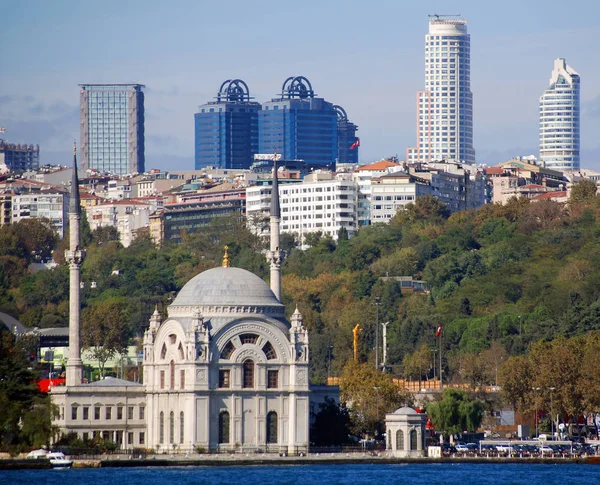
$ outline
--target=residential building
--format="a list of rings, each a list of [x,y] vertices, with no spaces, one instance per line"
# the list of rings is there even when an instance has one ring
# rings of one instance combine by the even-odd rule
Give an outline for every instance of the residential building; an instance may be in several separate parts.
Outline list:
[[[4,140],[0,139],[0,165],[6,165],[7,169],[12,172],[22,172],[30,170],[36,170],[39,168],[40,158],[40,149],[38,145],[15,144],[5,142]]]
[[[226,169],[248,169],[253,161],[253,155],[258,153],[259,140],[258,125],[258,113],[262,106],[257,102],[252,101],[247,83],[240,79],[234,79],[223,82],[215,100],[199,107],[198,112],[194,115],[195,123],[195,168],[199,169],[203,167],[210,166]]]
[[[358,186],[358,195],[357,214],[359,227],[368,225],[372,222],[371,211],[371,189],[372,179],[386,174],[402,170],[402,166],[393,161],[382,159],[380,161],[358,167],[352,174],[352,179]]]
[[[542,95],[539,102],[540,130],[540,159],[545,167],[556,170],[579,170],[580,166],[580,75],[567,64],[564,58],[555,59],[549,86]]]
[[[396,214],[400,210],[404,210],[405,206],[410,203],[415,203],[417,197],[431,194],[431,187],[430,182],[416,177],[405,172],[393,172],[381,176],[372,178],[371,183],[371,208],[370,212],[371,224],[383,222],[388,223]]]
[[[102,173],[122,174],[143,173],[145,169],[144,100],[143,84],[80,84],[80,136],[82,160],[82,170],[95,169]]]
[[[445,203],[451,212],[455,212],[466,210],[476,209],[486,203],[486,178],[481,174],[470,174],[466,171],[462,173],[456,173],[443,171],[431,172],[431,184],[432,194],[440,201]]]
[[[447,159],[470,163],[475,163],[475,151],[473,147],[473,104],[470,86],[470,36],[467,32],[467,20],[457,18],[441,18],[437,15],[432,15],[429,21],[429,31],[425,38],[425,89],[417,93],[417,145],[407,149],[407,163],[417,163]]]
[[[264,103],[258,114],[259,130],[259,153],[272,153],[274,149],[286,160],[302,159],[307,163],[322,166],[333,164],[338,156],[338,115],[333,104],[317,97],[309,80],[302,76],[287,78],[282,87],[281,96]]]
[[[58,236],[62,239],[68,226],[68,217],[69,195],[66,193],[55,188],[50,188],[45,190],[16,193],[12,196],[12,222],[15,223],[28,218],[46,218],[50,220]]]
[[[358,230],[357,214],[358,186],[354,181],[335,176],[330,171],[317,171],[305,177],[301,183],[281,183],[285,180],[280,178],[279,194],[281,213],[281,233],[293,233],[297,235],[302,245],[306,233],[320,232],[337,240],[339,231],[342,227],[346,228],[349,236],[353,236]],[[268,224],[264,223],[265,209],[269,206],[272,195],[270,186],[247,187],[247,219],[254,232],[264,236],[269,234]]]
[[[337,115],[338,148],[337,163],[346,163],[357,164],[359,159],[358,155],[360,143],[356,135],[358,129],[357,125],[350,121],[345,110],[340,106],[334,105]]]

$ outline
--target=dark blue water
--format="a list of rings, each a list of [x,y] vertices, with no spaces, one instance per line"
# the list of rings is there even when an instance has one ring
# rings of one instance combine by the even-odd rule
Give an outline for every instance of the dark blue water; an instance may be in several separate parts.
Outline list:
[[[561,464],[557,465],[517,464],[436,464],[378,465],[335,465],[212,467],[87,469],[0,471],[0,484],[69,485],[153,485],[157,484],[180,485],[291,485],[298,484],[357,485],[366,484],[389,485],[461,485],[480,484],[484,485],[535,484],[551,485],[584,484],[589,485],[600,484],[600,465]]]

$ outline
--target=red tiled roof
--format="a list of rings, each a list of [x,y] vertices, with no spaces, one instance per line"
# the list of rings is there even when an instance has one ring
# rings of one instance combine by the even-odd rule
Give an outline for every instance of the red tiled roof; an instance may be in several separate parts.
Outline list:
[[[386,160],[382,160],[368,165],[362,166],[357,168],[357,171],[383,171],[390,167],[395,167],[399,166],[399,164]]]
[[[544,194],[541,194],[532,198],[532,200],[541,200],[545,199],[562,198],[566,198],[567,196],[567,191],[555,191],[551,192],[548,192]]]
[[[542,189],[546,188],[546,186],[538,184],[529,184],[519,187],[519,189],[537,189],[542,188]]]
[[[488,167],[484,169],[485,174],[488,175],[500,175],[504,174],[504,169],[501,167]]]

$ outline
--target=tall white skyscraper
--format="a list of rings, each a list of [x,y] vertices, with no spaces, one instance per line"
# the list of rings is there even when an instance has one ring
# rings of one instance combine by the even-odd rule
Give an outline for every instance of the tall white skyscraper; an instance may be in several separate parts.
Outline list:
[[[417,92],[417,146],[407,148],[407,162],[424,162],[441,159],[463,161],[469,163],[475,163],[475,151],[473,147],[473,105],[470,87],[470,37],[467,31],[467,20],[456,18],[444,18],[438,15],[432,15],[429,21],[429,31],[425,38],[425,90]]]
[[[560,58],[555,60],[549,86],[540,97],[539,111],[540,115],[540,158],[547,168],[558,170],[579,170],[580,166],[580,76],[576,71],[566,64],[566,59]]]

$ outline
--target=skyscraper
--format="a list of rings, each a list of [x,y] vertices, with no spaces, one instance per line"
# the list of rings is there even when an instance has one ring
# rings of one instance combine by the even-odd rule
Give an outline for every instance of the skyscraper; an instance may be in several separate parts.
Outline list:
[[[95,169],[102,172],[117,174],[143,173],[145,169],[144,108],[144,86],[139,84],[80,84],[80,136],[82,147],[82,169]]]
[[[236,79],[223,82],[215,100],[199,107],[195,116],[195,169],[207,166],[215,166],[221,168],[249,168],[253,160],[253,155],[258,153],[258,116],[261,106],[258,102],[253,102],[247,85],[243,80]]]
[[[417,93],[417,147],[407,148],[407,161],[412,163],[444,159],[462,161],[469,163],[475,163],[475,151],[473,147],[473,105],[470,87],[470,37],[467,32],[466,19],[452,18],[432,14],[429,21],[429,31],[425,38],[425,89]]]
[[[540,158],[546,167],[556,170],[578,170],[580,166],[580,78],[578,73],[566,64],[566,59],[560,58],[555,60],[549,86],[540,97],[539,111],[540,115]]]
[[[289,160],[302,159],[308,164],[325,165],[335,162],[338,155],[338,133],[337,122],[338,116],[333,104],[326,101],[316,96],[308,79],[302,76],[287,78],[282,87],[281,96],[263,104],[262,109],[258,114],[259,126],[259,153],[271,153],[275,150],[282,155],[283,159]]]
[[[358,163],[358,158],[359,144],[357,141],[356,133],[358,126],[349,120],[345,110],[340,106],[334,105],[337,115],[338,145],[338,154],[337,158],[340,163]]]

